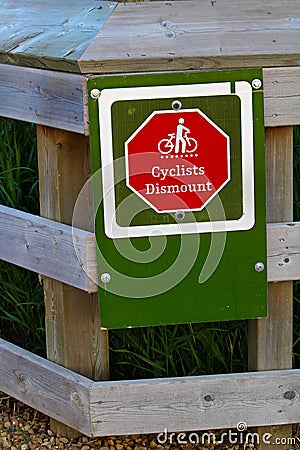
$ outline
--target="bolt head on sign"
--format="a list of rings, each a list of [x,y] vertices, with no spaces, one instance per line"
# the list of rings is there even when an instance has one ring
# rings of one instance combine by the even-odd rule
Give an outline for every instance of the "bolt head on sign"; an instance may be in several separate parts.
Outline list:
[[[170,212],[180,210],[200,210],[230,181],[230,137],[198,109],[176,111],[170,110],[153,112],[125,142],[126,170],[126,182],[128,187],[158,212]]]

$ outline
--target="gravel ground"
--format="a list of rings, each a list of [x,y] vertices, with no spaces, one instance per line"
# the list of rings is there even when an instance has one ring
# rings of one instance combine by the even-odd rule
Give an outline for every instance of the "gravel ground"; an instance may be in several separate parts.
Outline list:
[[[196,433],[179,437],[182,441],[186,440],[188,443],[179,443],[173,438],[172,444],[168,436],[168,442],[162,445],[159,443],[157,435],[149,435],[127,436],[91,439],[84,436],[75,439],[69,439],[58,434],[54,434],[50,429],[48,417],[42,414],[18,401],[0,392],[0,449],[20,450],[41,449],[70,449],[93,450],[143,450],[147,449],[164,450],[186,449],[241,450],[255,450],[254,444],[233,444],[227,441],[221,444],[206,443],[205,445],[195,443]],[[300,428],[295,435],[297,443],[290,447],[292,450],[300,448],[297,436],[300,436]],[[216,440],[220,442],[221,430],[216,435]],[[202,436],[200,432],[197,435]]]

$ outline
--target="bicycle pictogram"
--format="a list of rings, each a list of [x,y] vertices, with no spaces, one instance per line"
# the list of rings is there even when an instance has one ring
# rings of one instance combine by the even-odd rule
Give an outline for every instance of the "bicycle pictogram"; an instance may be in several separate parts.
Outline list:
[[[184,123],[184,118],[179,118],[178,124],[176,129],[176,133],[168,133],[169,138],[164,138],[159,141],[158,145],[158,149],[161,154],[166,155],[170,154],[175,148],[174,153],[178,155],[181,149],[181,154],[192,153],[196,151],[198,147],[198,143],[196,139],[190,136],[190,129],[183,125]]]

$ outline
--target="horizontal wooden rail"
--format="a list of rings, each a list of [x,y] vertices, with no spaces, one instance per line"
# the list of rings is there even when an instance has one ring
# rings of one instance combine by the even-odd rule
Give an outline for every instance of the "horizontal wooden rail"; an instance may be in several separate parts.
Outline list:
[[[87,101],[86,94],[86,80],[84,75],[21,67],[0,64],[0,116],[13,118],[88,135],[89,131],[88,126]],[[270,68],[263,69],[264,88],[265,126],[300,125],[300,67]]]
[[[85,79],[83,75],[22,67],[0,64],[0,116],[16,119],[75,132],[82,134],[88,134],[87,120],[84,116],[84,93]]]
[[[55,364],[51,362],[12,344],[0,339],[0,390],[22,401],[28,405],[50,416],[59,420],[83,433],[88,435],[90,433],[89,414],[88,389],[92,384],[92,382],[78,374]]]
[[[0,205],[0,259],[4,260],[81,289],[88,292],[97,292],[97,270],[95,237],[93,233],[79,229],[44,218],[6,207]],[[267,229],[268,253],[268,281],[283,281],[300,279],[300,223],[286,223],[282,224],[268,224]]]
[[[86,258],[91,240],[95,246],[94,234],[83,230],[73,228],[67,225],[0,205],[0,259],[1,259],[81,289],[88,292],[97,292],[97,287],[86,274],[83,268],[88,265]],[[76,244],[76,252],[74,246],[74,241]],[[94,268],[93,273],[97,272]]]
[[[150,433],[159,433],[165,431],[184,431],[229,428],[235,428],[239,422],[245,422],[249,427],[258,426],[287,424],[300,422],[299,400],[300,396],[300,370],[294,370],[231,374],[144,380],[95,382],[0,339],[0,390],[87,435],[92,436]]]

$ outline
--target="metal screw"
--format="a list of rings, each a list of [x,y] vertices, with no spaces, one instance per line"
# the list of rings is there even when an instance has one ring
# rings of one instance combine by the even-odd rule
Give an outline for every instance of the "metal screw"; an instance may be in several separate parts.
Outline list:
[[[257,272],[261,272],[263,271],[265,267],[263,262],[257,262],[255,265],[255,269]]]
[[[105,284],[109,283],[111,280],[111,275],[108,273],[103,273],[101,276],[101,281]]]
[[[262,81],[259,79],[253,79],[252,83],[252,87],[255,89],[260,89],[262,85]]]
[[[101,94],[99,89],[95,88],[93,88],[90,93],[91,98],[94,100],[95,100],[99,99],[100,95]]]
[[[179,220],[183,220],[185,218],[185,214],[184,211],[176,211],[175,214],[176,219]]]
[[[182,103],[178,100],[176,100],[172,102],[172,108],[173,110],[177,110],[181,109],[182,105]]]

